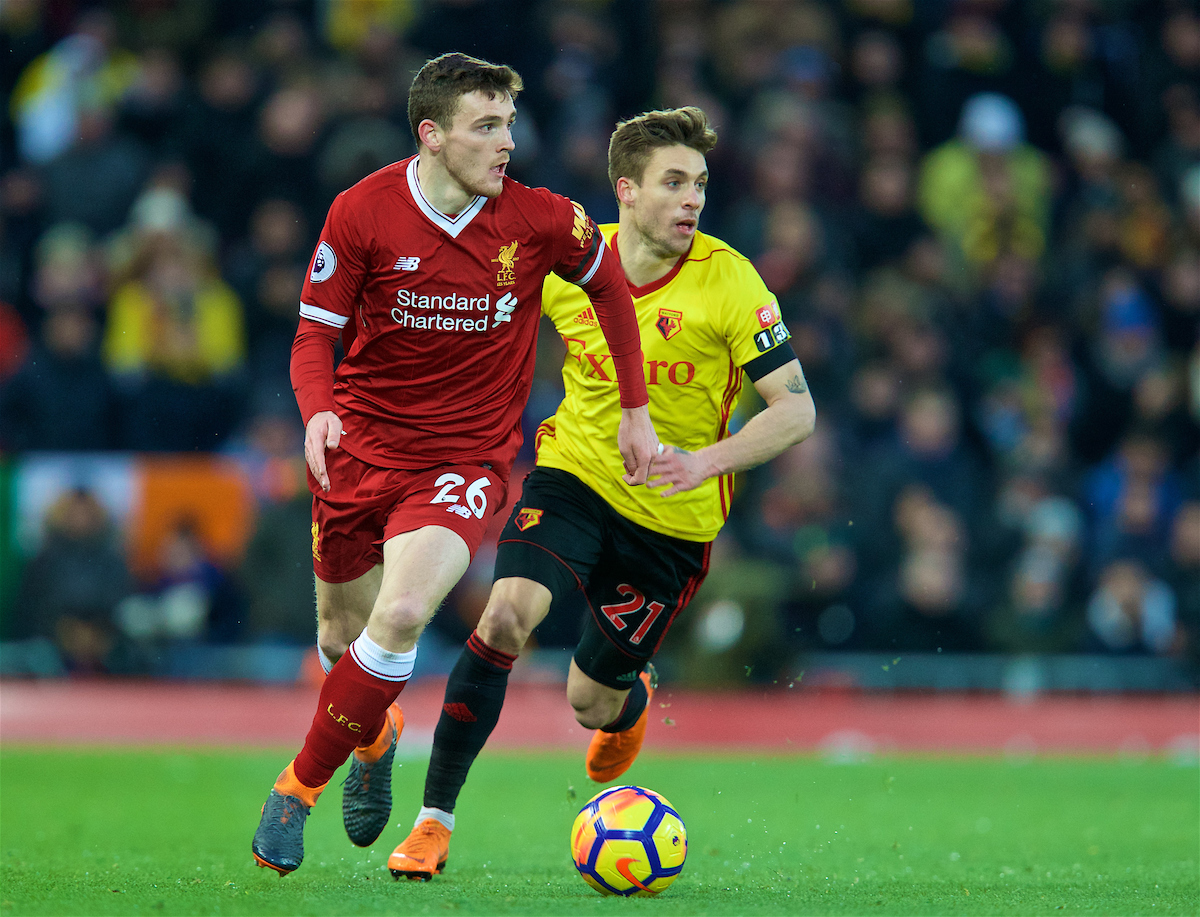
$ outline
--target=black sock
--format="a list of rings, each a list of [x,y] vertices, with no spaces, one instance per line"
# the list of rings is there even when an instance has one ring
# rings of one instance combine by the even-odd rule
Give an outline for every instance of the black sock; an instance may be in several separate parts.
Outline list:
[[[471,765],[497,724],[505,696],[508,677],[516,656],[501,652],[488,646],[473,631],[451,673],[446,687],[443,708],[435,731],[433,748],[425,785],[424,806],[452,812]]]
[[[638,678],[628,695],[624,706],[616,718],[608,724],[601,727],[601,731],[612,733],[620,732],[630,728],[635,724],[647,706],[648,694],[645,684],[642,679]]]

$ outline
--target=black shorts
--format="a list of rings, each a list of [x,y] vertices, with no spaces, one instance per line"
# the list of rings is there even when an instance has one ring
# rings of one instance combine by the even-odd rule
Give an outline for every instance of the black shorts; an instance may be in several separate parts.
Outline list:
[[[574,475],[561,470],[537,467],[526,477],[521,498],[500,535],[494,578],[523,577],[546,585],[556,603],[580,588],[589,610],[574,658],[580,670],[598,682],[619,690],[630,688],[660,646],[670,626],[695,593],[707,573],[711,543],[688,541],[657,533],[624,518]]]

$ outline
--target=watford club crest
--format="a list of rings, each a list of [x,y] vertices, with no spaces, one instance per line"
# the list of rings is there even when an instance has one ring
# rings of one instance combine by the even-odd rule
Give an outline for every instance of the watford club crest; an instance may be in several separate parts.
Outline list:
[[[659,316],[654,325],[662,335],[665,340],[669,340],[681,330],[682,318],[682,312],[663,308],[659,310]]]
[[[515,520],[515,525],[520,531],[524,531],[540,523],[544,510],[540,509],[523,508],[518,514]]]

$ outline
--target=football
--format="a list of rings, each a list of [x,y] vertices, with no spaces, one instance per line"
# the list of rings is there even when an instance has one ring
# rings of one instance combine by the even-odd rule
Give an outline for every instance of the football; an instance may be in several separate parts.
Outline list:
[[[571,842],[574,865],[586,882],[604,896],[654,896],[667,888],[682,871],[687,851],[686,829],[681,817],[666,799],[654,791],[634,786],[621,786],[604,790],[591,799],[578,814],[571,831]]]

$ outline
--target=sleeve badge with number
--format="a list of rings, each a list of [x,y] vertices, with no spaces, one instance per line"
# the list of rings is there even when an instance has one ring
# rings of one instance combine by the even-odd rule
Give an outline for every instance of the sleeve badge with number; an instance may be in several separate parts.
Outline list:
[[[791,337],[790,333],[782,319],[776,302],[773,301],[756,309],[756,317],[762,330],[754,335],[754,341],[759,352],[765,352],[786,341]]]

